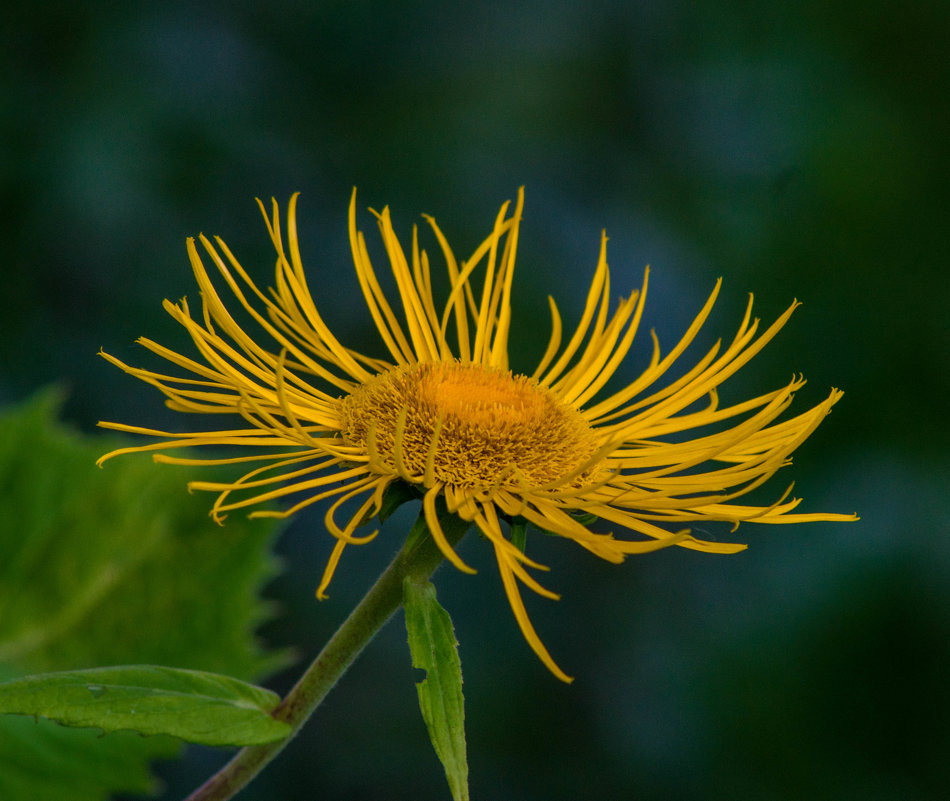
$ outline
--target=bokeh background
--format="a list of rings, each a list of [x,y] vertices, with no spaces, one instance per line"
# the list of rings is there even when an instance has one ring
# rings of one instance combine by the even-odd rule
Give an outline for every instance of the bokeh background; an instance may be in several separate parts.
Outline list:
[[[64,417],[85,430],[104,419],[183,427],[150,390],[95,357],[100,347],[135,362],[139,334],[177,345],[183,340],[159,302],[195,293],[183,245],[188,234],[220,234],[262,282],[274,263],[253,197],[285,199],[298,189],[302,246],[320,305],[343,340],[375,349],[347,255],[345,207],[354,184],[362,207],[389,205],[402,232],[431,212],[462,256],[486,234],[499,205],[525,184],[527,199],[519,251],[513,364],[528,368],[544,348],[549,291],[568,320],[577,320],[604,227],[617,295],[638,286],[646,263],[652,270],[646,322],[669,348],[721,275],[726,283],[708,332],[730,337],[750,290],[762,318],[773,319],[795,296],[805,302],[778,339],[728,386],[726,398],[780,385],[798,370],[809,378],[799,410],[839,385],[847,394],[772,490],[794,480],[806,510],[860,512],[860,523],[739,529],[750,550],[728,558],[671,549],[612,567],[560,542],[534,542],[563,601],[529,600],[535,624],[575,683],[565,687],[547,673],[520,638],[485,550],[473,536],[462,556],[482,569],[472,578],[443,567],[436,580],[461,642],[474,799],[939,799],[950,786],[950,541],[947,521],[950,259],[950,6],[942,0],[748,3],[701,0],[471,3],[273,2],[6,3],[0,15],[0,402],[14,402],[55,381],[69,388]],[[438,799],[448,795],[418,711],[403,626],[397,620],[374,642],[301,735],[242,799]],[[286,572],[266,588],[280,610],[260,635],[309,659],[393,552],[409,518],[396,517],[373,547],[350,550],[327,602],[317,605],[312,592],[330,548],[317,512],[298,519],[279,540]],[[181,797],[223,760],[222,752],[193,748],[183,762],[159,767],[167,799]],[[269,681],[284,691],[295,673]]]

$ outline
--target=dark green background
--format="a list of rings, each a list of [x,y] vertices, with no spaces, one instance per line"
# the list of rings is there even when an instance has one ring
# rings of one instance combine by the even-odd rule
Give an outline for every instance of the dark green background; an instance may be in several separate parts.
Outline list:
[[[947,423],[950,277],[950,5],[944,2],[818,2],[292,3],[12,3],[0,13],[0,242],[0,401],[14,401],[53,381],[68,386],[67,418],[88,429],[98,418],[183,427],[151,391],[94,356],[100,346],[128,361],[147,361],[132,341],[141,333],[177,346],[183,338],[160,308],[162,298],[196,297],[183,245],[187,234],[221,234],[252,273],[266,281],[273,260],[253,196],[285,198],[298,189],[302,247],[318,302],[344,342],[374,348],[348,258],[345,207],[354,184],[363,207],[389,204],[405,236],[421,212],[435,214],[461,257],[485,235],[501,202],[527,186],[515,300],[514,367],[529,368],[544,346],[549,291],[575,321],[606,226],[616,295],[638,286],[645,263],[653,267],[646,320],[669,348],[721,274],[726,285],[708,331],[730,336],[749,290],[767,320],[796,296],[805,302],[776,342],[728,386],[727,399],[779,385],[798,370],[809,378],[799,409],[840,385],[847,395],[773,488],[776,494],[793,478],[806,510],[859,511],[861,523],[739,529],[750,550],[729,558],[669,550],[613,567],[564,542],[528,543],[553,568],[547,584],[565,595],[561,603],[529,600],[536,626],[575,684],[565,687],[548,674],[519,637],[485,546],[473,536],[462,553],[482,570],[473,578],[443,567],[436,584],[457,625],[466,684],[473,797],[480,799],[576,799],[592,792],[609,799],[939,799],[950,784],[948,457]],[[399,622],[386,629],[276,765],[242,799],[437,799],[447,794],[419,714],[404,633]],[[299,518],[280,541],[287,573],[268,589],[284,611],[263,633],[277,646],[294,645],[311,657],[395,548],[408,518],[396,518],[374,546],[349,551],[325,604],[312,595],[331,544],[316,513]],[[193,750],[185,763],[162,768],[170,800],[182,795],[221,760],[220,752]],[[292,672],[271,682],[286,690]]]

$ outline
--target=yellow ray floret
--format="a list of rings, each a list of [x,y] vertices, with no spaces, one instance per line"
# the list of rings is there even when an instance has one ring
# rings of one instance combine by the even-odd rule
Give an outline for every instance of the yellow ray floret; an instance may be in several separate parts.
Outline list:
[[[503,205],[487,238],[460,262],[433,218],[425,217],[445,263],[449,291],[440,303],[434,295],[430,260],[414,227],[408,254],[395,233],[388,208],[374,214],[396,290],[395,304],[382,288],[357,223],[355,190],[349,206],[348,229],[357,280],[385,356],[370,356],[345,347],[327,326],[309,289],[298,245],[295,194],[289,204],[285,238],[276,201],[261,210],[277,256],[274,288],[261,290],[220,238],[188,239],[187,250],[201,295],[201,314],[194,315],[186,300],[164,306],[192,338],[198,355],[189,358],[143,337],[139,343],[186,374],[175,376],[134,367],[103,353],[111,363],[162,391],[169,407],[180,412],[236,415],[238,425],[215,431],[172,433],[115,423],[99,423],[106,428],[158,438],[154,443],[112,450],[98,462],[131,452],[154,452],[155,461],[186,465],[235,463],[256,465],[231,483],[194,481],[188,487],[218,494],[210,513],[220,522],[230,511],[255,507],[252,516],[286,517],[321,500],[330,501],[324,524],[336,543],[317,590],[322,599],[346,546],[368,543],[378,534],[356,535],[357,528],[381,512],[386,490],[399,481],[416,489],[431,536],[449,561],[462,572],[475,572],[454,551],[441,529],[437,503],[477,528],[492,545],[502,582],[519,628],[542,662],[559,678],[569,681],[540,640],[521,599],[521,584],[544,597],[557,598],[528,572],[544,569],[511,541],[510,524],[527,522],[612,562],[671,545],[715,553],[734,553],[745,545],[697,539],[680,525],[693,521],[780,523],[858,519],[853,515],[793,512],[800,502],[786,492],[764,507],[734,503],[780,470],[842,396],[836,388],[814,409],[780,420],[805,380],[793,376],[786,386],[721,408],[717,388],[765,347],[790,318],[797,301],[761,333],[751,300],[729,345],[717,342],[674,380],[663,382],[708,318],[720,289],[719,281],[681,339],[665,354],[652,331],[652,354],[637,379],[608,390],[613,375],[627,359],[644,311],[648,279],[613,308],[604,234],[581,319],[563,346],[563,321],[551,297],[551,336],[535,370],[517,373],[508,365],[513,279],[523,199]],[[226,446],[234,452],[211,458],[173,456],[166,452],[210,445]],[[255,335],[232,315],[222,289],[234,297],[231,306],[254,325]],[[615,534],[592,530],[588,521],[598,518],[617,527]],[[279,509],[265,506],[294,497]]]

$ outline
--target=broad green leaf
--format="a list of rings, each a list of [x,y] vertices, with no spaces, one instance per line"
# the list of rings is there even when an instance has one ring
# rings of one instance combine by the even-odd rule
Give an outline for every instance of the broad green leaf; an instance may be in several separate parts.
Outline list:
[[[83,436],[56,422],[60,397],[49,390],[20,406],[0,411],[0,680],[53,671],[90,668],[103,665],[152,663],[216,672],[250,681],[286,663],[286,655],[263,652],[253,636],[254,628],[269,617],[269,608],[258,599],[259,587],[277,571],[269,550],[276,530],[271,522],[233,515],[222,528],[209,519],[210,496],[185,491],[190,478],[224,478],[228,475],[153,464],[148,456],[126,456],[97,469],[95,458],[127,441],[110,435]],[[12,716],[0,716],[0,800],[21,801],[44,798],[102,801],[119,792],[149,793],[148,760],[170,758],[180,750],[180,740],[115,733],[103,738],[88,730],[68,729]]]
[[[203,672],[153,666],[123,666],[35,675],[0,684],[0,714],[41,716],[67,726],[99,728],[104,733],[132,730],[145,735],[166,734],[197,744],[242,746],[256,745],[281,739],[289,734],[290,726],[273,718],[269,714],[281,700],[277,695],[265,689],[225,676]]]
[[[465,801],[469,799],[461,668],[453,625],[447,611],[437,602],[435,587],[431,582],[418,583],[407,577],[403,585],[405,616],[413,666],[426,671],[426,678],[417,684],[420,708],[436,752],[443,765],[454,801]]]
[[[147,738],[131,732],[119,732],[103,737],[94,729],[69,729],[47,720],[8,715],[0,718],[0,787],[4,801],[87,801],[112,797],[115,788],[138,795],[153,794],[156,788],[149,766],[150,761],[160,757],[171,758],[180,750],[181,741],[175,738],[156,736]]]

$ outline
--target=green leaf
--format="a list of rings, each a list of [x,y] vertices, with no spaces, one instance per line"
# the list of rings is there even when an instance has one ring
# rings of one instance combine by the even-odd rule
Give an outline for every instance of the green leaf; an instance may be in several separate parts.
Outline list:
[[[199,744],[221,746],[256,745],[281,739],[289,734],[290,726],[271,717],[270,713],[281,701],[277,695],[265,689],[225,676],[203,672],[153,666],[124,666],[34,675],[0,684],[0,713],[46,717],[66,726],[99,728],[105,733],[131,729],[145,735],[166,734]]]
[[[587,526],[591,525],[599,520],[598,516],[591,513],[578,510],[570,513],[573,518],[582,525]]]
[[[145,738],[132,732],[118,732],[103,738],[96,730],[66,728],[46,720],[11,715],[3,717],[0,732],[0,786],[4,801],[34,801],[38,799],[54,799],[58,801],[87,801],[112,797],[113,787],[138,795],[155,793],[155,783],[149,769],[149,761],[159,756],[172,757],[180,750],[181,740],[159,736]]]
[[[384,522],[403,504],[412,500],[416,500],[420,497],[414,486],[403,481],[395,481],[387,487],[383,495],[382,504],[377,515],[380,522]]]
[[[418,583],[407,577],[403,587],[405,614],[408,637],[413,666],[426,671],[427,677],[417,684],[420,708],[436,752],[443,765],[454,801],[465,801],[469,799],[461,668],[453,625],[447,611],[437,602],[435,587],[431,582]]]
[[[211,497],[185,491],[189,478],[228,479],[228,473],[157,465],[146,455],[124,457],[96,468],[97,456],[130,440],[109,435],[83,436],[57,422],[60,394],[47,390],[21,406],[0,410],[0,680],[38,673],[120,664],[160,664],[226,674],[250,681],[287,663],[287,654],[263,651],[252,633],[272,612],[258,597],[261,585],[277,572],[270,550],[276,531],[273,522],[233,515],[222,528],[208,518]],[[0,800],[19,801],[46,798],[103,801],[120,792],[148,793],[154,791],[147,767],[150,760],[171,758],[181,750],[180,740],[115,733],[103,738],[94,732],[6,716],[0,717]]]
[[[524,553],[526,548],[527,525],[527,521],[520,517],[512,520],[510,524],[510,541],[518,550]]]

